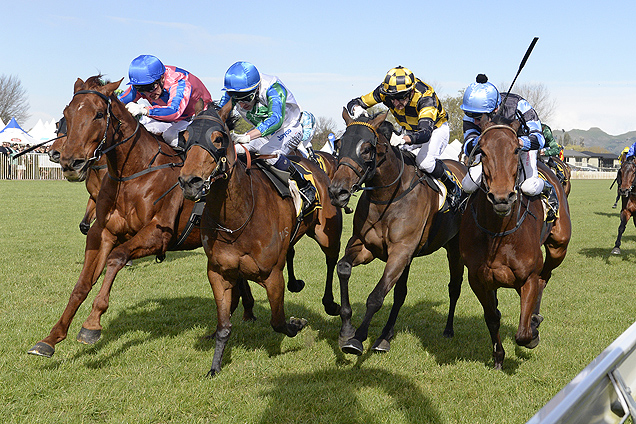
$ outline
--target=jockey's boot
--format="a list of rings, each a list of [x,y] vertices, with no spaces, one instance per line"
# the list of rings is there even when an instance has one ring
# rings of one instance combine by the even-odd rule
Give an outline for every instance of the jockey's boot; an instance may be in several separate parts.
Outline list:
[[[444,164],[441,160],[436,160],[436,164],[434,170],[429,174],[434,178],[439,180],[443,183],[447,190],[447,198],[451,209],[456,210],[461,201],[462,190],[456,182],[451,172]]]
[[[296,183],[299,189],[301,195],[305,204],[304,210],[315,202],[316,198],[316,189],[309,180],[305,179],[303,175],[298,171],[293,163],[291,163],[287,170],[290,174],[290,178],[292,178]]]
[[[546,218],[546,222],[551,222],[555,220],[558,215],[559,203],[556,193],[556,191],[551,183],[544,181],[544,186],[543,190],[541,194],[546,200],[548,205],[548,209]]]

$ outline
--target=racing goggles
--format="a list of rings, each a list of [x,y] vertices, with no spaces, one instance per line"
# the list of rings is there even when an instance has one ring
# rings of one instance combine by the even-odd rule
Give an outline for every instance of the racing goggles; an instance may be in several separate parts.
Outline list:
[[[411,94],[411,90],[406,90],[400,92],[388,94],[387,96],[389,100],[395,100],[399,101],[407,99]]]
[[[248,92],[229,92],[230,97],[235,101],[238,102],[250,103],[255,98],[256,94],[256,90]]]
[[[134,87],[137,91],[141,93],[144,92],[150,92],[155,91],[159,84],[159,80],[149,84],[141,85],[134,85]]]

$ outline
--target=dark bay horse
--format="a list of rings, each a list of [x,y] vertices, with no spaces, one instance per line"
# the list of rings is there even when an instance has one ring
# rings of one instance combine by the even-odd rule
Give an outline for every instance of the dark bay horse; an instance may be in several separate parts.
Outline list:
[[[620,215],[620,224],[618,228],[618,233],[615,245],[611,252],[612,254],[617,255],[621,254],[620,248],[622,236],[630,219],[636,211],[636,159],[633,155],[624,160],[619,171],[620,173],[620,184],[618,190],[622,203]],[[636,225],[636,221],[632,222]]]
[[[78,341],[89,344],[97,342],[101,335],[100,317],[108,308],[110,291],[116,275],[129,260],[154,255],[163,260],[167,250],[191,250],[201,246],[200,231],[196,226],[179,246],[176,242],[188,222],[194,202],[184,200],[181,190],[175,189],[182,161],[170,146],[146,130],[126,109],[114,93],[121,81],[105,84],[100,81],[100,76],[94,76],[85,81],[78,79],[74,87],[74,96],[63,112],[68,128],[67,138],[61,147],[59,161],[65,177],[70,181],[84,181],[102,154],[107,158],[107,176],[103,180],[96,202],[96,220],[87,233],[84,264],[64,312],[47,337],[36,344],[28,353],[48,357],[54,354],[56,344],[65,339],[71,322],[80,306],[106,267],[102,286],[93,303],[92,310],[79,332]],[[243,284],[244,319],[255,319],[252,312],[253,302],[248,284]],[[234,298],[233,308],[238,304],[238,298]]]
[[[450,275],[449,292],[450,304],[446,327],[443,333],[446,337],[453,337],[453,320],[456,303],[460,295],[463,272],[463,264],[459,253],[458,232],[462,212],[451,210],[440,212],[440,195],[425,181],[412,160],[407,164],[400,150],[390,145],[392,126],[385,118],[386,113],[373,118],[362,117],[354,121],[344,109],[342,117],[348,125],[341,139],[338,169],[332,181],[329,191],[332,203],[340,207],[346,206],[352,194],[358,190],[364,190],[357,204],[353,221],[353,235],[347,243],[344,255],[338,263],[337,270],[341,287],[341,311],[342,325],[340,335],[340,342],[343,352],[361,355],[372,317],[381,307],[388,292],[395,286],[393,306],[387,323],[372,349],[376,351],[388,351],[398,313],[406,297],[410,264],[414,257],[428,255],[443,247],[447,252]],[[348,285],[353,267],[370,262],[376,258],[386,262],[384,273],[366,301],[367,311],[357,332],[351,323],[352,312],[349,300]],[[461,180],[466,172],[465,166],[454,160],[444,160],[445,164]]]
[[[520,190],[519,151],[517,133],[519,123],[515,121],[508,125],[490,122],[483,127],[478,146],[483,170],[481,188],[470,196],[460,229],[460,248],[462,257],[467,268],[470,286],[483,307],[485,320],[491,337],[493,347],[494,369],[501,369],[505,354],[499,334],[501,312],[497,309],[497,288],[514,288],[518,293],[521,301],[519,326],[515,338],[517,345],[533,348],[539,343],[538,327],[543,318],[540,314],[540,304],[543,291],[551,276],[552,270],[561,264],[565,257],[571,234],[571,226],[568,202],[563,188],[554,174],[542,162],[538,163],[539,170],[555,188],[558,197],[559,207],[557,218],[551,223],[544,223],[544,207],[540,196],[529,197],[522,195]],[[545,247],[545,260],[541,247]]]
[[[201,221],[201,233],[204,249],[208,258],[207,273],[217,305],[217,325],[214,356],[209,375],[214,375],[220,371],[223,354],[231,332],[231,305],[239,276],[254,281],[265,288],[271,309],[271,325],[275,331],[293,337],[306,325],[306,321],[292,317],[287,323],[284,310],[284,284],[283,271],[288,250],[305,234],[315,239],[325,254],[327,265],[327,278],[323,302],[326,312],[331,315],[339,315],[339,306],[333,300],[332,287],[333,273],[339,254],[342,225],[342,215],[339,209],[327,202],[329,179],[314,162],[302,159],[301,164],[312,171],[322,205],[299,220],[292,200],[278,194],[264,172],[237,159],[237,151],[231,140],[227,123],[233,105],[229,101],[218,113],[211,108],[195,118],[185,133],[188,140],[187,155],[179,180],[185,196],[191,199],[207,198]]]

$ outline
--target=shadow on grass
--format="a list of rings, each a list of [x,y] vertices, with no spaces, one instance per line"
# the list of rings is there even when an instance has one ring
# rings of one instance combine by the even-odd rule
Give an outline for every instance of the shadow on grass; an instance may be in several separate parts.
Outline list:
[[[285,422],[309,422],[313,421],[307,414],[320,418],[320,422],[347,423],[372,423],[392,421],[411,423],[440,423],[444,421],[435,406],[409,378],[377,368],[368,369],[328,370],[305,374],[285,373],[271,380],[272,387],[262,391],[259,396],[268,399],[268,405],[261,415],[260,423]],[[389,409],[381,408],[378,404],[368,405],[360,400],[360,392],[378,392],[378,398],[382,404],[391,405]]]
[[[121,312],[105,322],[102,337],[95,345],[82,347],[74,356],[75,360],[84,360],[87,367],[97,369],[108,366],[111,362],[133,347],[164,338],[172,338],[193,330],[201,330],[192,342],[192,348],[210,354],[202,356],[202,362],[211,364],[215,341],[213,336],[216,326],[216,310],[212,295],[208,298],[192,296],[187,297],[146,299]],[[442,333],[446,323],[446,311],[441,302],[434,302],[423,300],[414,305],[405,305],[400,312],[395,329],[396,335],[407,330],[418,337],[423,350],[428,351],[439,365],[453,364],[460,361],[470,361],[492,366],[491,342],[483,316],[455,316],[455,337],[451,339],[443,338]],[[293,316],[306,318],[311,329],[317,332],[316,339],[327,343],[333,351],[335,364],[339,366],[352,364],[358,369],[373,354],[367,349],[379,335],[386,321],[391,305],[388,301],[374,318],[365,347],[367,351],[360,357],[344,354],[340,349],[338,341],[340,318],[327,316],[322,309],[310,309],[303,305],[293,302],[293,295],[288,293],[285,307],[287,317]],[[247,350],[264,350],[271,358],[281,354],[281,344],[285,336],[274,331],[269,324],[271,313],[267,300],[257,300],[253,310],[258,319],[255,323],[242,321],[243,306],[238,307],[232,319],[233,327],[231,337],[224,354],[222,367],[231,364],[233,347],[240,346]],[[514,374],[522,361],[508,351],[503,370],[507,373]],[[500,332],[502,340],[513,339],[517,328],[502,322]],[[353,303],[353,322],[356,326],[364,315],[365,303]],[[55,369],[62,362],[53,358],[46,368]],[[122,338],[129,339],[123,343],[117,341]],[[73,335],[69,335],[69,342],[73,343]],[[116,349],[109,348],[113,344],[117,345]]]

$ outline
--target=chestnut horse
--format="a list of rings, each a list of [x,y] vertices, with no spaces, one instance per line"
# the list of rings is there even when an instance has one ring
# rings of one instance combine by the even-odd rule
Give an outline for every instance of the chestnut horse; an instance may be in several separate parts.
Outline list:
[[[101,288],[93,303],[92,310],[79,332],[78,341],[89,344],[96,343],[101,336],[101,316],[108,308],[110,291],[116,275],[129,260],[155,255],[162,260],[167,250],[190,250],[202,246],[199,230],[196,226],[182,244],[176,245],[177,239],[187,224],[194,202],[184,200],[181,190],[171,190],[176,186],[182,161],[170,146],[147,131],[126,109],[114,93],[121,81],[105,84],[101,83],[100,76],[93,76],[85,82],[80,79],[75,82],[73,98],[64,111],[68,127],[67,138],[61,149],[59,162],[68,181],[82,181],[86,179],[91,168],[102,155],[106,155],[108,168],[96,201],[96,220],[87,233],[84,264],[64,312],[47,337],[37,343],[28,353],[48,357],[54,354],[56,344],[65,339],[75,314],[106,266],[106,271]],[[254,319],[252,308],[254,302],[248,284],[241,284],[246,319]],[[234,309],[238,303],[238,293],[232,305]]]
[[[271,325],[275,331],[294,337],[306,324],[305,320],[293,318],[286,322],[284,307],[284,284],[283,271],[288,250],[305,234],[315,239],[325,254],[327,265],[327,278],[323,302],[326,312],[331,315],[339,315],[339,306],[333,300],[332,287],[333,273],[339,254],[342,225],[342,215],[339,209],[326,202],[329,179],[312,160],[301,159],[302,165],[312,171],[322,205],[299,220],[292,199],[278,194],[265,174],[259,169],[249,167],[238,160],[235,145],[231,142],[228,121],[233,105],[229,102],[217,113],[212,107],[196,117],[185,133],[188,142],[187,157],[178,180],[186,198],[197,199],[205,196],[207,200],[201,221],[201,232],[204,249],[208,258],[207,273],[217,305],[217,325],[214,355],[209,375],[214,375],[220,371],[224,351],[231,333],[232,301],[238,278],[242,277],[256,282],[266,289],[271,309]]]
[[[353,220],[353,236],[349,239],[343,256],[338,263],[337,270],[341,288],[341,314],[342,324],[339,341],[343,352],[360,355],[364,352],[362,342],[366,340],[372,317],[381,307],[388,292],[395,286],[394,301],[388,321],[381,334],[372,347],[374,351],[389,351],[398,313],[405,299],[410,265],[414,257],[428,255],[443,247],[447,253],[450,275],[449,292],[450,304],[444,336],[452,338],[454,311],[460,294],[463,275],[463,264],[459,253],[458,232],[462,213],[456,210],[440,211],[440,194],[429,185],[412,160],[407,162],[399,149],[389,145],[393,126],[386,120],[386,113],[372,118],[363,117],[354,121],[344,109],[343,116],[347,126],[341,140],[338,169],[332,181],[329,191],[332,203],[340,207],[346,206],[352,194],[358,190],[364,190],[357,204]],[[371,262],[376,258],[386,262],[384,273],[366,301],[367,311],[357,332],[351,323],[352,312],[349,300],[348,284],[353,267]],[[466,167],[453,159],[443,161],[461,181],[466,172]]]
[[[621,197],[622,205],[620,216],[620,224],[618,228],[618,233],[615,245],[611,252],[612,254],[617,255],[621,254],[620,248],[622,236],[629,220],[636,211],[636,160],[634,156],[630,156],[624,160],[619,171],[621,184],[618,188],[618,192]],[[636,226],[636,219],[634,223]]]
[[[563,187],[553,173],[542,162],[538,162],[539,170],[555,188],[559,203],[558,217],[551,223],[544,223],[544,207],[540,196],[529,197],[522,195],[520,190],[519,151],[517,133],[519,123],[515,121],[509,126],[496,121],[486,124],[480,137],[477,150],[481,155],[483,170],[481,188],[471,195],[460,227],[460,248],[462,257],[467,267],[470,286],[482,305],[485,319],[493,345],[494,369],[501,369],[505,354],[499,334],[501,312],[497,309],[497,288],[513,288],[518,292],[521,301],[519,326],[515,338],[517,345],[533,348],[540,342],[538,328],[543,318],[540,314],[540,304],[543,291],[551,276],[552,270],[561,264],[565,257],[571,234],[571,226],[568,203]],[[545,261],[542,252],[542,244],[546,251]]]
[[[96,202],[103,178],[107,173],[106,157],[102,156],[95,164],[91,166],[85,179],[86,188],[89,194],[89,198],[87,204],[85,214],[79,225],[80,231],[85,235],[87,234],[91,224],[94,220],[96,216]],[[59,163],[60,157],[60,153],[66,141],[66,136],[67,128],[65,118],[62,118],[58,124],[56,134],[61,137],[54,141],[48,150],[48,154],[51,161],[55,163]]]

